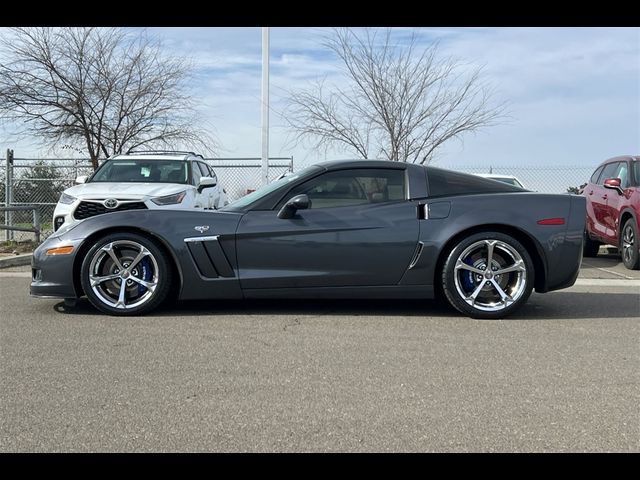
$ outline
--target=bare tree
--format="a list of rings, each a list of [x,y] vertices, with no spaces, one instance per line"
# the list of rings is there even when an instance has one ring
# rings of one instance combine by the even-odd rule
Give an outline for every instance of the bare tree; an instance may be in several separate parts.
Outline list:
[[[0,114],[25,134],[31,134],[51,147],[81,148],[87,152],[95,169],[99,159],[140,147],[165,148],[180,145],[192,145],[210,153],[215,144],[213,137],[204,127],[195,110],[195,104],[185,88],[191,69],[188,61],[162,56],[160,44],[142,35],[134,36],[119,28],[13,28],[0,40],[3,61],[0,65]]]
[[[481,79],[479,68],[466,74],[460,63],[452,58],[439,58],[436,43],[420,49],[415,34],[405,46],[393,45],[391,28],[383,32],[367,28],[362,35],[350,29],[337,29],[325,40],[325,45],[338,55],[346,75],[346,87],[327,88],[324,80],[320,80],[307,91],[290,92],[284,117],[294,133],[296,142],[309,142],[314,149],[326,149],[343,146],[363,158],[368,158],[371,154],[391,160],[426,164],[432,159],[435,151],[446,141],[494,124],[504,117],[504,104],[491,106],[491,91]]]

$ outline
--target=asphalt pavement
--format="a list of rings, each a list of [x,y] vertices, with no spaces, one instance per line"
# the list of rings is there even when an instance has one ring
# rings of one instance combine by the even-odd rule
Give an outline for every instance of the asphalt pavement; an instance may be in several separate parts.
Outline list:
[[[29,267],[0,269],[0,452],[172,451],[423,452],[640,452],[640,276],[621,267],[618,257],[586,259],[577,286],[558,292],[535,294],[515,316],[501,321],[470,320],[437,301],[217,301],[180,303],[143,318],[120,318],[101,315],[85,301],[70,309],[58,300],[33,299],[28,296]]]

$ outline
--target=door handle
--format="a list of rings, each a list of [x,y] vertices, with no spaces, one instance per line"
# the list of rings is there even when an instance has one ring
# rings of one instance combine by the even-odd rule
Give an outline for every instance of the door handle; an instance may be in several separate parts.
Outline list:
[[[606,194],[602,196],[602,199],[607,199],[608,198]]]
[[[592,190],[587,193],[590,195],[594,194],[593,193],[593,190]]]

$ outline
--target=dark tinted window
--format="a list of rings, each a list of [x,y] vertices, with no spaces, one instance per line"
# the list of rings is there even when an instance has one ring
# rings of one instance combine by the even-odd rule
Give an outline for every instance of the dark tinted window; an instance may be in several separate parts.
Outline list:
[[[316,209],[358,205],[372,203],[378,203],[405,200],[405,191],[404,170],[386,169],[353,169],[326,173],[294,188],[281,203],[298,194],[307,194],[311,202],[311,208]]]
[[[428,193],[429,197],[440,196],[453,195],[506,192],[523,191],[523,189],[504,183],[491,180],[476,176],[432,167],[428,167],[427,171],[428,185],[429,189]]]
[[[599,177],[604,167],[605,166],[599,166],[592,175],[590,179],[590,182],[594,184],[597,184],[598,180]]]
[[[619,165],[619,162],[616,162],[605,165],[605,166],[598,180],[598,185],[603,185],[605,180],[609,178],[615,178],[615,172],[616,172]]]

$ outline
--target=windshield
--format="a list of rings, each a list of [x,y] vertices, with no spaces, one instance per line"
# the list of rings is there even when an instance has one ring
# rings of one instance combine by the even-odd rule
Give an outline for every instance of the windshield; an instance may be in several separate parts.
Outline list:
[[[184,184],[188,183],[187,166],[187,162],[180,160],[153,160],[131,159],[123,159],[119,160],[110,160],[106,162],[99,168],[89,182],[131,182],[154,183],[173,183]]]
[[[269,194],[284,186],[289,184],[307,175],[311,172],[322,170],[319,167],[315,166],[311,166],[297,172],[287,175],[272,182],[262,187],[257,190],[242,197],[232,202],[220,210],[235,211],[242,210],[249,205],[260,200]]]

